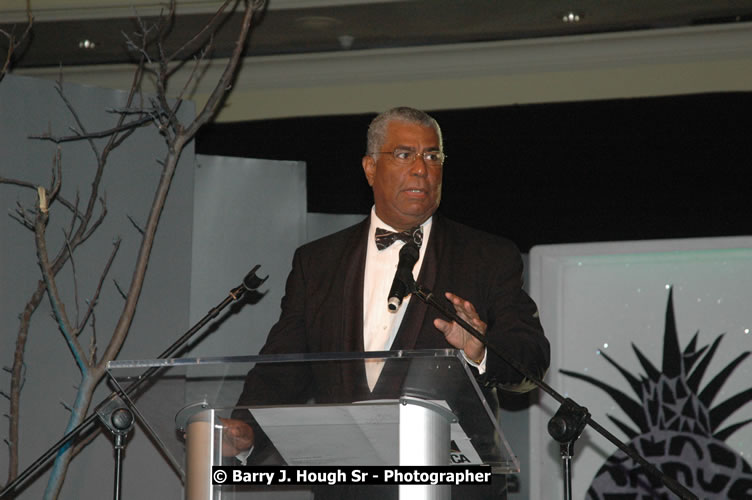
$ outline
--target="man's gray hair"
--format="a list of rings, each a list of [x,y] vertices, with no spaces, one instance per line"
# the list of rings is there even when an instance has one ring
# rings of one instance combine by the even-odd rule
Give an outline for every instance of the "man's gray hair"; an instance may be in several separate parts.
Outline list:
[[[389,123],[393,121],[399,121],[433,128],[435,130],[439,140],[439,147],[443,152],[443,142],[441,130],[437,121],[425,112],[409,107],[396,107],[381,113],[373,119],[369,126],[367,136],[367,155],[380,152],[386,138],[386,133]]]

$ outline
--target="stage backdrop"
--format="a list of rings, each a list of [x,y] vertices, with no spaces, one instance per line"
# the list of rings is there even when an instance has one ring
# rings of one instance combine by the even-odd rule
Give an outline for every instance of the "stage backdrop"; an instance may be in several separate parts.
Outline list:
[[[551,386],[589,409],[594,419],[624,441],[631,444],[650,461],[679,480],[701,498],[752,498],[752,425],[749,420],[752,396],[752,360],[746,359],[752,346],[752,237],[735,237],[715,239],[667,240],[540,246],[531,250],[531,294],[538,303],[543,323],[552,345],[552,365],[546,379]],[[646,476],[633,470],[629,461],[622,461],[615,447],[589,427],[576,443],[573,470],[573,498],[599,499],[640,490],[645,498],[659,498],[658,489],[652,491]],[[531,474],[533,499],[551,499],[563,497],[560,447],[547,434],[547,424],[560,405],[543,393],[540,406],[531,411]]]

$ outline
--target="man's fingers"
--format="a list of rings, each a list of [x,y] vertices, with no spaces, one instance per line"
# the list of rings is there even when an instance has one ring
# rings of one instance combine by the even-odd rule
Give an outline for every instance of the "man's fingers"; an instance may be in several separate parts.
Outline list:
[[[457,313],[466,315],[469,317],[477,317],[477,313],[474,306],[471,302],[451,293],[447,292],[445,295],[447,298],[453,305]]]
[[[434,326],[446,335],[450,333],[452,328],[452,324],[438,318],[434,320]]]
[[[484,334],[488,325],[481,320],[473,304],[469,301],[447,291],[444,296],[453,304],[455,311],[460,318],[482,334]],[[461,329],[463,334],[470,335],[463,329]],[[458,324],[457,328],[461,328]]]

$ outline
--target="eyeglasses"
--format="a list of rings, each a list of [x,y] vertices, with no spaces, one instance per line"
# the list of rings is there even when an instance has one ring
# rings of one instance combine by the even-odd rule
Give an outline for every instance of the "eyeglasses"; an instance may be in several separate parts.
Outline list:
[[[397,163],[405,166],[413,164],[416,160],[418,156],[422,157],[426,164],[433,166],[442,166],[447,156],[443,152],[437,151],[428,151],[420,153],[410,149],[397,148],[396,150],[390,151],[375,152],[374,154],[391,154]]]

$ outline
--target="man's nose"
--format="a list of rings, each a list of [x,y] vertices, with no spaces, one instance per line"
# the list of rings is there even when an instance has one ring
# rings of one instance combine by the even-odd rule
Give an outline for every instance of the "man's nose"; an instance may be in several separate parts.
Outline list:
[[[417,153],[415,160],[411,166],[410,171],[411,175],[422,176],[426,175],[427,165],[423,155]]]

